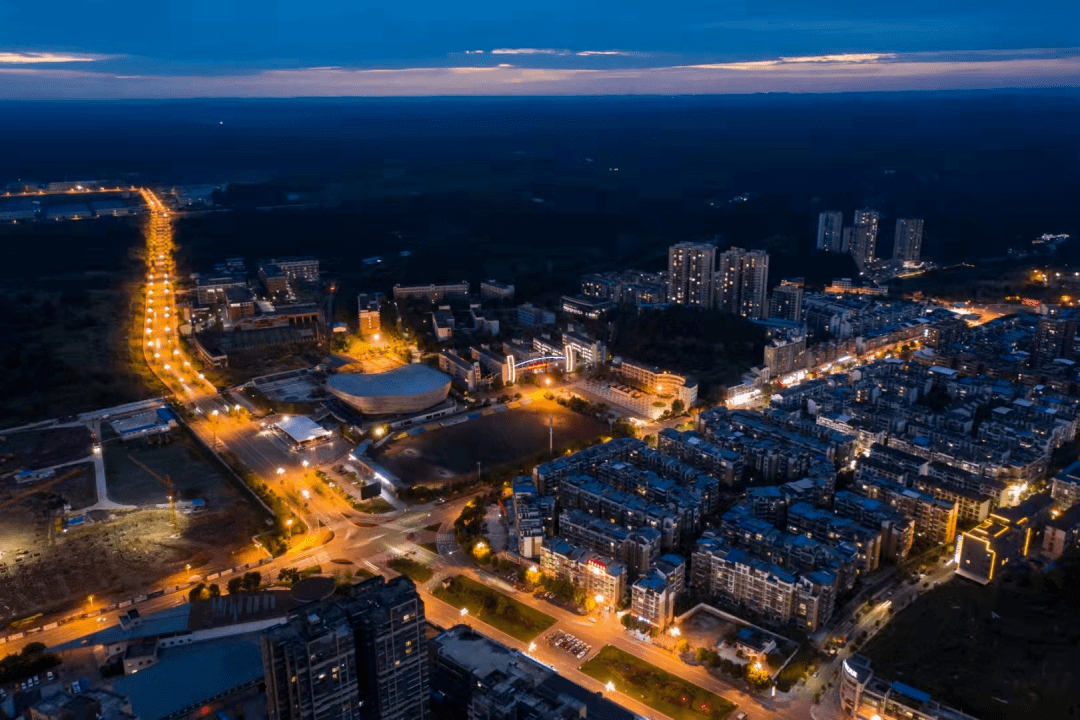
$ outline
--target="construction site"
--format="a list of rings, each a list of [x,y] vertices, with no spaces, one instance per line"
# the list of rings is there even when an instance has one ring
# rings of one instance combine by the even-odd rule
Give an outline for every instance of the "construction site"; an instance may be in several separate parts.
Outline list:
[[[55,427],[14,432],[0,438],[0,627],[40,613],[93,609],[152,589],[186,581],[189,576],[256,559],[260,553],[251,540],[266,520],[231,476],[172,418],[151,407],[105,420],[99,417]]]

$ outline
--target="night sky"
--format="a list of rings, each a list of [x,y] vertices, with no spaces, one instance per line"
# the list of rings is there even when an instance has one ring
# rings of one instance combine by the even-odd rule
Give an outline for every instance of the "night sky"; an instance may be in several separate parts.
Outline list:
[[[58,2],[0,0],[0,98],[239,97],[434,95],[655,94],[842,91],[1064,86],[1080,86],[1080,9],[1075,0],[956,0],[798,0],[738,0],[727,2],[616,0],[548,0],[538,3],[476,1],[456,3],[404,0],[394,2],[249,0],[62,0]]]

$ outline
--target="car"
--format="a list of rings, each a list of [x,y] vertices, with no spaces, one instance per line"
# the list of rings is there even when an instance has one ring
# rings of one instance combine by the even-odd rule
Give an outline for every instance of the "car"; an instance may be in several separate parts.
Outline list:
[[[48,671],[47,674],[47,679],[50,683],[51,682],[55,680],[55,675],[52,671]]]
[[[7,693],[6,689],[0,688],[0,700],[3,700],[7,698]]]
[[[747,720],[747,716],[745,712],[740,712],[735,716],[733,720]]]
[[[814,678],[818,678],[820,673],[818,670],[814,670],[812,674],[813,679]]]
[[[26,681],[21,681],[19,686],[20,690],[25,692],[27,689],[27,685]]]

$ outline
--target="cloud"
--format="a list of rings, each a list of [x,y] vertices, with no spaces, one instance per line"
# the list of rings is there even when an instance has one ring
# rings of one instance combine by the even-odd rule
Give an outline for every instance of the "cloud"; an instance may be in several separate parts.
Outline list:
[[[547,49],[525,48],[498,48],[491,51],[492,55],[502,55],[506,54],[513,55],[557,55],[561,56],[570,55],[571,51],[563,49]]]
[[[578,56],[586,57],[589,56],[635,56],[642,55],[639,53],[633,53],[616,50],[597,51],[591,50],[583,51],[575,53]]]
[[[343,68],[301,68],[209,74],[188,73],[171,75],[100,72],[95,66],[71,67],[0,67],[0,98],[41,98],[330,97],[457,96],[512,95],[740,94],[770,92],[803,93],[1050,87],[1080,87],[1080,50],[1067,54],[1052,52],[1039,57],[1019,50],[1011,56],[976,59],[928,58],[913,54],[878,53],[795,57],[736,63],[603,67],[526,67],[504,63],[496,65],[459,62],[450,67],[418,67],[367,69]]]
[[[79,54],[44,52],[32,52],[28,53],[5,51],[0,51],[0,64],[32,64],[55,63],[88,62],[109,59],[116,57],[111,55]]]

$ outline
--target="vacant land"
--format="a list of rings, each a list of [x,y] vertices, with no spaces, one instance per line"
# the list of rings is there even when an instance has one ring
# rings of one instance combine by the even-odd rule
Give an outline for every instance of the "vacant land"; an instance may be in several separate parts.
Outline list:
[[[920,597],[873,638],[861,652],[871,658],[875,672],[888,679],[901,681],[930,693],[939,701],[978,716],[1003,720],[1070,716],[1080,702],[1080,620],[1076,610],[1080,589],[1080,556],[1064,559],[1048,572],[1020,565],[986,588],[958,579]]]
[[[142,268],[138,255],[144,245],[138,219],[105,219],[84,222],[0,224],[0,242],[13,253],[0,271],[0,335],[5,339],[0,355],[0,425],[10,426],[150,397],[151,393],[129,357],[128,337],[138,298],[135,293]]]
[[[448,482],[462,476],[475,476],[478,461],[484,473],[499,466],[517,462],[528,456],[547,451],[549,444],[549,417],[552,423],[555,449],[574,442],[593,438],[608,430],[608,426],[592,418],[575,413],[555,402],[538,397],[531,404],[504,412],[500,412],[390,442],[379,451],[376,459],[401,478],[416,483]]]
[[[426,583],[432,578],[433,572],[429,567],[423,564],[405,557],[400,557],[392,560],[387,563],[390,568],[408,577],[418,584]]]
[[[523,642],[530,642],[545,630],[555,623],[555,619],[501,593],[464,576],[456,576],[447,587],[440,587],[433,590],[433,595],[456,608],[466,607],[471,615],[499,630]]]
[[[177,500],[204,499],[210,507],[233,506],[246,499],[234,482],[211,457],[181,428],[173,431],[170,443],[159,445],[125,444],[118,441],[106,442],[104,448],[107,485],[110,499],[117,503],[140,506],[164,504],[168,502],[169,491],[166,481],[171,482]],[[140,464],[150,468],[157,477],[146,471]]]
[[[598,654],[581,666],[581,671],[602,683],[612,682],[617,690],[676,720],[723,720],[735,708],[734,704],[717,695],[667,672],[611,645],[603,647]]]

